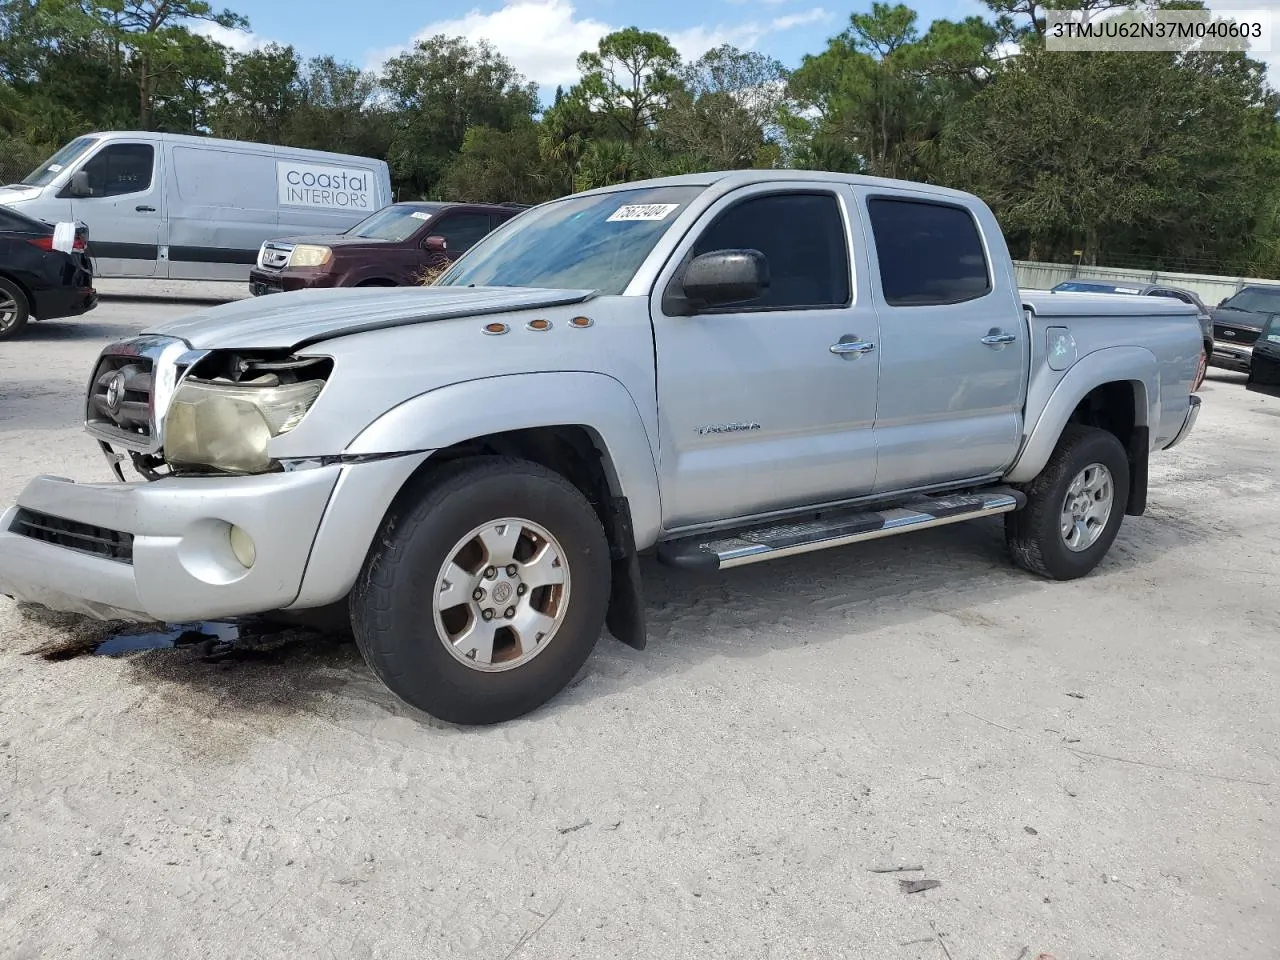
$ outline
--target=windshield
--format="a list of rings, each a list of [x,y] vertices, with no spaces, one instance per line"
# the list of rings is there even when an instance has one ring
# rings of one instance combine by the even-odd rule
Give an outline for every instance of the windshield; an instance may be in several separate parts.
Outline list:
[[[701,186],[663,186],[565,198],[521,214],[478,244],[437,281],[437,285],[563,288],[593,290],[604,295],[616,295],[622,292],[653,248],[685,206],[706,188]]]
[[[1138,294],[1142,291],[1138,287],[1079,281],[1065,281],[1051,288],[1055,291],[1070,292],[1084,292],[1130,294]]]
[[[91,137],[81,137],[67,144],[42,165],[21,181],[21,185],[34,186],[45,186],[52,182],[66,167],[75,161],[93,146],[98,141]]]
[[[381,209],[346,231],[346,235],[366,239],[375,239],[395,242],[402,241],[408,238],[439,212],[440,206],[417,205],[411,206],[391,205]]]
[[[1261,313],[1280,313],[1280,287],[1266,288],[1253,287],[1246,288],[1224,301],[1220,306],[1243,311]]]

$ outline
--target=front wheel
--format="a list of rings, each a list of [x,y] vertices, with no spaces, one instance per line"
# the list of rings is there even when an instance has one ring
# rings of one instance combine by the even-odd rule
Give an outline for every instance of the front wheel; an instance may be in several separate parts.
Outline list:
[[[1122,522],[1130,488],[1129,464],[1124,447],[1114,435],[1102,429],[1071,424],[1065,430],[1054,453],[1038,477],[1026,487],[1027,505],[1021,511],[1005,515],[1006,540],[1015,562],[1027,570],[1057,580],[1069,580],[1087,575],[1099,564],[1112,545]]]
[[[391,512],[378,535],[352,597],[352,626],[359,648],[372,670],[397,697],[441,720],[465,724],[499,723],[528,713],[558,693],[585,663],[601,634],[610,590],[609,549],[600,521],[584,495],[560,475],[529,461],[497,457],[460,461],[444,466]]]

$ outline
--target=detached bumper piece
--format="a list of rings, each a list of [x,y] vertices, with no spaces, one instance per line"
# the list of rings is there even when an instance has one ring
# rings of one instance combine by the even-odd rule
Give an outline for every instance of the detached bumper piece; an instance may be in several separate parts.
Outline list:
[[[783,522],[669,541],[658,546],[657,556],[661,563],[681,568],[714,571],[948,524],[1015,511],[1025,505],[1025,495],[1012,488],[997,487],[969,494],[921,497],[889,507],[874,509],[828,511],[806,522]]]

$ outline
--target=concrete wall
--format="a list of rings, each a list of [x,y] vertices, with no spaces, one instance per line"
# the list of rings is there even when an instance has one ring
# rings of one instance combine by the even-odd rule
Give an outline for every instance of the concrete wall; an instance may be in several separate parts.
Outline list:
[[[1280,286],[1280,281],[1183,273],[1146,271],[1097,266],[1014,261],[1019,284],[1023,289],[1048,289],[1060,282],[1070,279],[1093,279],[1114,282],[1163,283],[1191,290],[1197,293],[1207,305],[1214,306],[1246,285],[1265,285]]]

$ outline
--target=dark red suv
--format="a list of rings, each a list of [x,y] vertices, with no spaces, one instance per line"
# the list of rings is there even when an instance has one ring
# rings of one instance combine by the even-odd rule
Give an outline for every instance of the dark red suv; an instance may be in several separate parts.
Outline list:
[[[498,226],[520,213],[527,205],[414,202],[401,202],[384,207],[342,234],[296,237],[268,241],[261,246],[256,266],[250,271],[250,291],[254,295],[321,287],[414,285],[421,282],[426,270],[450,263]]]

